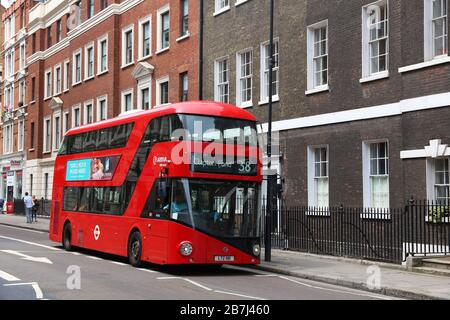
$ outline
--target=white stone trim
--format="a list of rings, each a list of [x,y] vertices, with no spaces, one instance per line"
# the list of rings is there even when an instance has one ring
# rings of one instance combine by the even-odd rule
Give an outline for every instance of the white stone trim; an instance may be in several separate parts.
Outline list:
[[[400,158],[403,159],[427,158],[437,158],[441,157],[450,156],[450,149],[447,144],[443,145],[440,139],[436,139],[434,140],[430,140],[430,145],[426,146],[422,149],[400,151]]]
[[[422,69],[437,65],[449,63],[450,62],[450,58],[449,56],[445,56],[443,57],[438,57],[438,58],[423,62],[416,64],[403,67],[399,68],[398,71],[400,73],[404,73],[408,72]]]

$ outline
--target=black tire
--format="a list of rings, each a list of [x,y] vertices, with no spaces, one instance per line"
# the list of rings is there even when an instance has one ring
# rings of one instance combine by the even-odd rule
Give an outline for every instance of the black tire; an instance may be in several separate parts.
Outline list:
[[[62,244],[64,249],[67,251],[71,251],[73,250],[72,241],[72,232],[71,225],[72,224],[68,223],[64,226]]]
[[[129,262],[132,266],[136,267],[140,267],[142,264],[141,258],[142,254],[142,240],[140,232],[136,231],[134,232],[133,232],[129,240],[128,247],[128,256]]]

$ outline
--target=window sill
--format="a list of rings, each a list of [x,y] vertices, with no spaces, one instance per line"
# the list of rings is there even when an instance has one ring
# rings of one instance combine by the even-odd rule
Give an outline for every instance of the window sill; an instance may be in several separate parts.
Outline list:
[[[104,74],[108,73],[109,70],[107,68],[106,70],[98,72],[97,75],[98,76],[100,76]]]
[[[165,103],[167,104],[163,104],[155,105],[155,108],[163,107],[168,106],[172,103]]]
[[[64,90],[63,93],[65,93],[69,92],[69,89],[68,88]]]
[[[190,37],[190,33],[188,31],[188,33],[184,35],[179,37],[179,38],[176,39],[176,42],[180,42]]]
[[[141,62],[146,60],[152,57],[152,54],[149,54],[149,55],[142,57],[140,57],[137,61],[137,62]]]
[[[72,87],[74,87],[79,85],[83,82],[79,81],[81,82],[73,83],[72,82]]]
[[[61,92],[55,92],[53,96],[53,97],[57,97],[61,95],[63,93]]]
[[[36,103],[36,101],[34,100],[32,101],[30,101],[29,104],[31,105]]]
[[[416,64],[403,67],[399,68],[398,71],[400,73],[404,73],[408,72],[422,69],[441,64],[449,63],[450,61],[450,57],[448,56],[443,56],[445,57],[435,58],[431,60]]]
[[[33,148],[28,150],[30,152],[34,152],[36,150]]]
[[[237,7],[243,4],[248,2],[248,0],[237,0],[235,4],[235,7]]]
[[[156,55],[162,54],[163,53],[169,50],[170,48],[170,46],[162,49],[158,49],[160,50],[156,51]]]
[[[387,71],[383,72],[382,72],[371,75],[370,76],[361,78],[359,81],[361,84],[364,83],[375,81],[377,80],[389,78],[389,72]]]
[[[245,109],[245,108],[249,108],[253,107],[253,103],[250,101],[251,102],[246,102],[238,105],[239,107]]]
[[[45,97],[44,100],[45,101],[49,100],[53,97],[51,96],[47,97]]]
[[[121,66],[121,69],[124,69],[129,67],[133,65],[134,65],[134,61],[133,61],[129,63]]]
[[[218,11],[214,12],[213,16],[215,17],[221,14],[230,10],[230,6],[229,5],[223,8]]]
[[[86,78],[82,81],[86,82],[90,80],[94,79],[95,76],[93,75],[91,76]]]
[[[311,95],[315,94],[329,91],[329,86],[327,85],[322,85],[324,86],[319,86],[313,89],[305,91],[305,95]]]
[[[274,96],[273,95],[272,102],[279,102],[280,100],[278,95]],[[264,105],[269,103],[268,99],[266,100],[259,101],[259,103],[257,104],[261,105],[259,106]]]
[[[45,155],[51,154],[51,151],[43,151],[42,154]]]

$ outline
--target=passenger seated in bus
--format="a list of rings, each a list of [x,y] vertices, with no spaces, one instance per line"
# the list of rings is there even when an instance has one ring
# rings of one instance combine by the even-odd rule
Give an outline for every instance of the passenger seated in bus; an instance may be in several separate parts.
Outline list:
[[[184,211],[188,211],[188,207],[184,197],[182,193],[180,192],[175,192],[175,196],[171,204],[171,218],[177,220],[178,218],[178,214]],[[167,210],[169,207],[169,205],[166,205],[165,209]]]

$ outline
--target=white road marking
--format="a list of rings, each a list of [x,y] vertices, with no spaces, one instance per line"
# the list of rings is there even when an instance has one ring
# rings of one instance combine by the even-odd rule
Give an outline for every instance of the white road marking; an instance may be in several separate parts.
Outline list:
[[[128,264],[123,263],[114,261],[110,261],[111,263],[122,266],[128,266]]]
[[[6,225],[1,225],[1,227],[4,227],[18,230],[31,232],[40,234],[44,234],[45,233],[40,231],[34,230],[33,230],[17,227]]]
[[[236,293],[224,291],[218,290],[214,290],[214,292],[223,294],[232,295],[240,297],[252,299],[257,300],[268,300],[263,298],[258,297],[250,296]]]
[[[68,252],[73,255],[79,256],[82,255],[78,252]]]
[[[160,280],[168,280],[179,279],[183,279],[180,277],[159,277],[155,279]]]
[[[8,273],[1,270],[0,271],[0,278],[4,279],[5,280],[10,282],[13,281],[20,281],[20,279]]]
[[[278,277],[278,275],[272,274],[258,274],[253,276],[257,277]]]
[[[335,292],[340,293],[349,294],[353,295],[370,297],[379,299],[388,300],[392,300],[392,298],[380,296],[377,296],[369,294],[359,293],[343,290],[327,288],[310,285],[293,279],[288,278],[284,276],[279,276],[279,278],[304,286],[311,288],[322,290]]]
[[[184,280],[190,283],[207,291],[211,291],[213,290],[209,288],[194,281],[186,278],[181,278]]]
[[[156,271],[142,268],[137,268],[137,270],[138,270],[150,273],[159,273]]]
[[[95,260],[103,260],[103,259],[98,257],[92,256],[86,256],[87,258]]]
[[[2,252],[22,257],[23,260],[27,260],[28,261],[44,263],[49,264],[53,264],[53,262],[47,258],[45,257],[35,257],[29,256],[20,252],[12,250],[0,250]]]
[[[2,285],[6,287],[11,286],[29,286],[31,285],[35,292],[37,300],[38,299],[43,299],[43,295],[42,291],[39,286],[37,282],[32,282],[28,283],[22,283],[6,284]]]
[[[19,239],[10,237],[2,236],[0,236],[0,238],[1,238],[5,239],[19,242],[31,245],[37,246],[51,250],[56,251],[61,251],[62,249],[57,248],[32,242]]]

